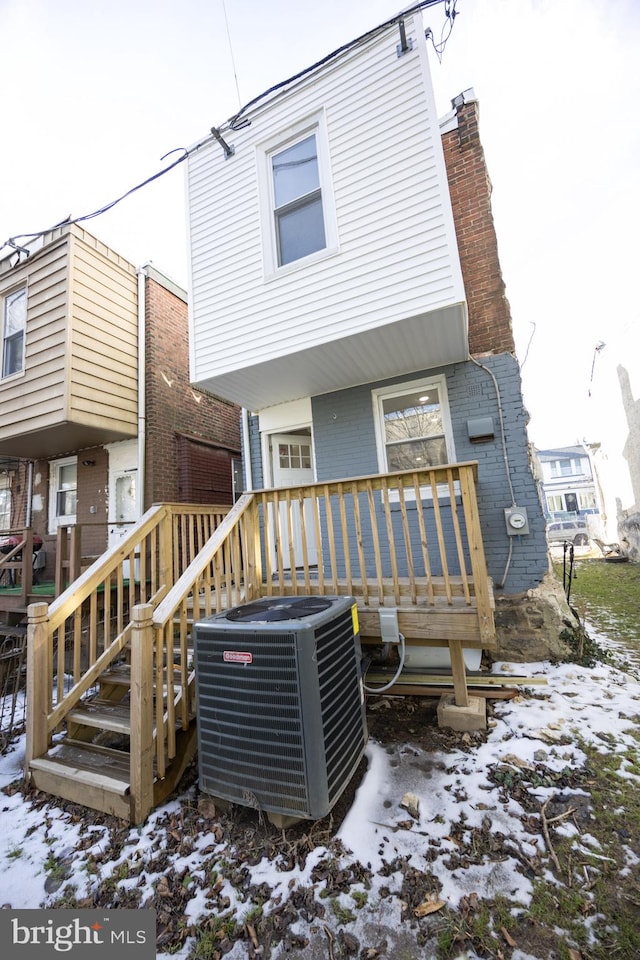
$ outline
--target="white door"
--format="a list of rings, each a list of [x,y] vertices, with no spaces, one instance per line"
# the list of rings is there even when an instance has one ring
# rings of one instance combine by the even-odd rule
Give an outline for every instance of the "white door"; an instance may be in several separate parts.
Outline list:
[[[137,442],[126,442],[121,444],[115,444],[109,447],[109,536],[108,540],[110,548],[125,538],[139,517],[137,454]],[[124,572],[125,579],[129,577],[129,564],[126,560]],[[137,561],[136,563],[136,580],[139,575]]]
[[[301,486],[314,482],[311,436],[307,434],[272,434],[270,440],[273,487]],[[279,538],[272,537],[273,543],[278,538],[282,548],[282,564],[285,569],[291,569],[291,556],[290,543],[292,541],[295,567],[302,566],[304,561],[302,518],[304,522],[304,532],[307,548],[307,561],[310,566],[317,565],[316,530],[312,501],[305,500],[301,517],[300,505],[297,500],[290,504],[281,502],[279,513]],[[270,520],[273,530],[276,525],[274,515]],[[276,558],[272,556],[272,563],[276,566]]]

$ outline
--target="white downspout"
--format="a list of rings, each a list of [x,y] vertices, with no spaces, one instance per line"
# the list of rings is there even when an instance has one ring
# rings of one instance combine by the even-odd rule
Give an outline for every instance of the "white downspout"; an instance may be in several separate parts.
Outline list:
[[[137,506],[138,518],[143,515],[145,506],[144,502],[146,474],[145,470],[146,460],[145,454],[146,448],[146,387],[145,383],[146,373],[146,284],[147,275],[145,267],[140,267],[137,274],[138,292],[138,451],[137,455],[138,469]]]
[[[247,409],[243,407],[241,413],[242,445],[243,466],[246,484],[246,492],[253,491],[253,481],[251,461],[251,453],[249,431],[249,413]]]
[[[28,529],[31,526],[32,518],[32,508],[33,486],[33,461],[29,461],[27,469],[27,488],[26,511],[25,524]]]

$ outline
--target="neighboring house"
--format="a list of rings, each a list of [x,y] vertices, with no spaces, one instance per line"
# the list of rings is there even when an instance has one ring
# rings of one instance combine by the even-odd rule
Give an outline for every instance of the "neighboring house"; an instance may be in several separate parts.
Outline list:
[[[546,515],[549,519],[582,514],[594,515],[599,513],[597,493],[588,450],[583,445],[573,445],[560,448],[535,450],[535,455],[540,466],[542,496]]]
[[[590,409],[589,414],[593,439],[588,445],[601,498],[603,523],[607,542],[617,542],[626,556],[635,561],[640,560],[640,319],[627,319],[618,334],[614,328],[608,331],[606,344],[601,341],[596,345],[589,396]]]
[[[246,488],[277,487],[447,463],[479,461],[477,492],[484,549],[496,590],[496,620],[500,653],[530,659],[557,645],[561,625],[557,585],[550,576],[543,512],[530,462],[520,378],[490,206],[491,188],[478,131],[478,107],[470,90],[455,99],[451,113],[440,123],[436,115],[421,15],[399,16],[289,81],[274,87],[193,148],[188,162],[191,274],[190,346],[192,382],[243,406]]]
[[[0,260],[0,304],[2,323],[2,375],[0,379],[0,524],[3,529],[30,526],[43,540],[47,566],[39,579],[53,580],[57,528],[78,525],[82,528],[82,554],[87,558],[97,556],[120,539],[152,503],[159,501],[232,504],[241,455],[238,407],[189,385],[186,292],[149,264],[139,270],[77,225],[66,225],[52,231],[31,247],[28,257],[18,251]]]

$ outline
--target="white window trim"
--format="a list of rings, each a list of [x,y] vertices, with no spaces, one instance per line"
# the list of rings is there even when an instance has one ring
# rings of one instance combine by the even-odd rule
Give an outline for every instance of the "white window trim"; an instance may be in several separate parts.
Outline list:
[[[77,467],[77,457],[74,456],[54,461],[49,461],[49,534],[55,534],[59,526],[70,526],[76,523],[76,516],[71,516],[59,517],[57,514],[57,494],[60,490],[59,481],[61,468],[74,463]]]
[[[11,480],[5,476],[0,478],[0,498],[5,499],[2,495],[6,494],[7,505],[8,509],[7,514],[7,523],[0,522],[0,529],[11,529],[11,509],[12,505],[11,488]],[[2,517],[3,513],[0,513],[0,517]]]
[[[264,276],[265,280],[280,277],[337,254],[339,250],[337,224],[331,173],[326,117],[324,109],[298,121],[256,147],[256,163],[259,194]],[[322,249],[281,266],[278,263],[277,241],[274,211],[275,201],[271,161],[272,156],[312,134],[316,135],[319,178],[323,212],[326,246]]]
[[[0,316],[1,332],[0,361],[0,380],[4,382],[25,376],[26,358],[26,335],[27,317],[26,313],[28,306],[28,288],[26,282],[19,286],[5,292],[1,296],[1,312]],[[8,299],[15,294],[19,293],[24,290],[25,296],[25,323],[22,335],[22,356],[20,369],[5,376],[1,374],[4,367],[5,337],[6,304]]]
[[[388,386],[372,390],[372,401],[379,473],[389,473],[385,440],[383,404],[383,399],[411,394],[419,391],[424,392],[437,387],[441,408],[445,443],[449,463],[456,463],[455,451],[445,375],[410,381],[404,381]],[[431,487],[421,487],[422,500],[430,500],[433,496]],[[446,496],[448,489],[446,485],[438,485],[438,496]],[[415,500],[415,492],[409,488],[405,493],[405,500]],[[397,502],[399,498],[398,492],[390,491],[389,498],[391,502]],[[456,494],[460,493],[459,481],[455,481],[454,489]]]

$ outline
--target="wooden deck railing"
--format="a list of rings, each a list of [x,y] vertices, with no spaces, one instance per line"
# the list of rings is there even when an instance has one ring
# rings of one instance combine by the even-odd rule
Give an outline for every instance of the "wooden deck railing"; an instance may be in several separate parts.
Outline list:
[[[263,595],[317,593],[345,593],[356,596],[363,607],[422,605],[474,605],[479,613],[481,640],[488,642],[493,639],[493,613],[476,497],[477,463],[471,462],[417,471],[375,475],[285,489],[256,491],[259,524],[263,533],[260,575]]]
[[[133,612],[137,605],[155,605],[173,584],[180,569],[197,555],[228,511],[229,507],[174,504],[160,504],[153,506],[118,545],[111,548],[85,571],[51,604],[39,603],[29,605],[27,687],[27,739],[26,762],[46,752],[53,733],[94,684],[99,676],[124,650],[131,636]]]
[[[0,580],[5,586],[16,585],[20,590],[20,600],[23,605],[27,603],[27,598],[32,591],[34,554],[33,547],[33,532],[31,528],[23,528],[15,530],[5,530],[0,532],[0,538],[5,541],[11,537],[13,545],[0,552]]]
[[[449,644],[464,688],[461,645],[470,637],[473,646],[491,646],[494,641],[493,611],[476,498],[477,463],[462,463],[424,470],[353,478],[243,494],[232,509],[157,505],[150,510],[126,539],[89,568],[50,606],[36,603],[29,608],[29,633],[26,764],[45,753],[54,732],[107,666],[129,645],[131,660],[131,793],[135,822],[145,817],[153,805],[154,777],[164,778],[167,763],[175,756],[177,731],[187,729],[193,721],[193,625],[209,615],[264,596],[311,594],[348,594],[357,597],[363,635],[376,637],[380,607],[395,606],[404,614],[417,642]],[[409,640],[411,636],[398,616],[401,631]]]

